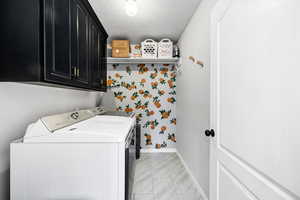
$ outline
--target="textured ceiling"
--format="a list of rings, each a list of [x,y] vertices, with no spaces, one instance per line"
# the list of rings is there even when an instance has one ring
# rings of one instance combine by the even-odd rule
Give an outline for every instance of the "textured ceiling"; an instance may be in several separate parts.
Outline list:
[[[139,10],[136,16],[132,17],[128,16],[125,11],[125,0],[88,0],[94,9],[100,20],[110,36],[109,41],[112,39],[128,39],[132,42],[140,42],[147,38],[153,38],[157,40],[164,38],[169,38],[176,42],[179,38],[189,20],[193,14],[201,0],[137,0],[137,3]]]

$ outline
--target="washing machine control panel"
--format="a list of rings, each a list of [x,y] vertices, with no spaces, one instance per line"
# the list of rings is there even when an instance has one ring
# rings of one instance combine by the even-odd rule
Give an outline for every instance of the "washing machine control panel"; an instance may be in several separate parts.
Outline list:
[[[56,115],[48,116],[41,118],[42,121],[49,131],[53,132],[57,130],[65,127],[70,126],[81,121],[94,117],[95,115],[88,110],[79,110],[81,111],[77,111],[60,114]]]

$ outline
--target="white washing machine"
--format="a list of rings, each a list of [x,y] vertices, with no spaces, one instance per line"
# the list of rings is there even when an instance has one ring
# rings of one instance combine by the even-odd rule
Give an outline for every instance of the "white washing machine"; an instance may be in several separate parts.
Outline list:
[[[11,200],[40,200],[44,199],[51,200],[72,200],[119,200],[130,199],[131,195],[135,164],[135,126],[136,122],[134,118],[130,117],[113,116],[105,115],[103,109],[85,110],[40,118],[36,123],[29,126],[23,139],[11,143]]]

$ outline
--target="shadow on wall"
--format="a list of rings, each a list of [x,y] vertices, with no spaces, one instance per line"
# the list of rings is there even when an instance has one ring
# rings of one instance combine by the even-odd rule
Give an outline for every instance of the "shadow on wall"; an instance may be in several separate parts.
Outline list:
[[[0,173],[0,196],[3,197],[5,198],[3,199],[10,199],[10,173],[9,169],[6,170]]]
[[[103,95],[103,96],[100,103],[101,106],[105,106],[104,107],[106,110],[115,111],[117,107],[115,101],[114,92],[109,90]]]

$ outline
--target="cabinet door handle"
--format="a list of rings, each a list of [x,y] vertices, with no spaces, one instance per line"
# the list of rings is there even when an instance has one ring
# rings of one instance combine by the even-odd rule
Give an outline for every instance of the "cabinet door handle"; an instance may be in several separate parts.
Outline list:
[[[101,87],[104,83],[104,81],[102,80],[100,80],[100,85]]]
[[[76,77],[76,67],[73,67],[73,73],[72,75],[75,79]]]
[[[80,75],[80,70],[81,69],[77,68],[77,75],[78,79]]]

